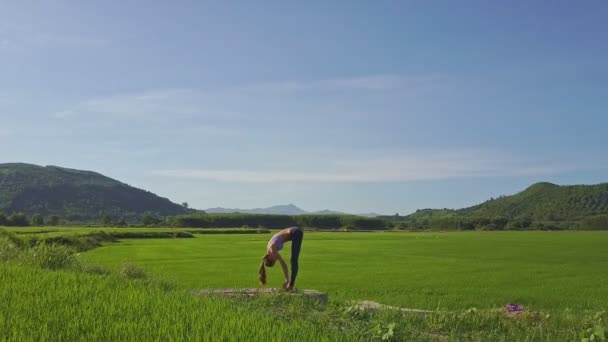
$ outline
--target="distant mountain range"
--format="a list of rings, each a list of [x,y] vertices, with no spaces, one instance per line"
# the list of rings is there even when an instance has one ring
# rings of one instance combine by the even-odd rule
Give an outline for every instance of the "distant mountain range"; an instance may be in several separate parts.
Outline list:
[[[137,220],[147,213],[163,216],[197,213],[197,210],[189,209],[147,191],[133,187],[95,172],[78,170],[54,166],[40,166],[20,163],[0,164],[0,211],[5,213],[22,212],[29,216],[39,214],[47,217],[55,215],[67,220],[85,222],[98,220],[102,217],[110,216],[115,219]],[[537,183],[512,196],[502,196],[471,207],[457,210],[445,209],[424,209],[407,216],[380,216],[383,218],[410,222],[414,225],[425,225],[435,222],[472,222],[477,225],[481,224],[498,225],[508,221],[511,226],[518,225],[528,226],[532,223],[555,222],[577,222],[587,218],[602,215],[608,215],[608,184],[561,186],[550,183]],[[211,208],[204,210],[208,213],[237,213],[292,215],[317,214],[319,215],[346,214],[338,211],[326,210],[309,212],[291,204],[253,209]],[[373,217],[381,215],[373,213],[358,215]]]
[[[95,172],[71,169],[55,166],[41,166],[19,163],[0,164],[0,210],[6,213],[15,212],[22,212],[28,215],[39,214],[45,216],[57,215],[65,219],[77,221],[86,221],[97,220],[106,215],[116,219],[136,219],[147,212],[161,216],[183,214],[189,213],[193,211],[147,191],[130,186]]]
[[[303,215],[307,214],[326,215],[342,215],[347,213],[329,210],[325,210],[310,212],[302,209],[293,204],[288,204],[286,205],[278,205],[265,208],[246,209],[228,208],[224,208],[220,207],[205,209],[205,212],[210,213],[235,213],[258,214],[289,215]],[[380,214],[370,213],[368,214],[357,214],[360,216],[374,217]]]
[[[95,172],[79,170],[55,166],[43,166],[21,163],[0,163],[0,213],[22,212],[29,216],[39,214],[47,217],[55,215],[71,221],[95,221],[107,216],[117,219],[136,220],[146,213],[163,216],[194,213],[198,210],[189,209],[147,191],[133,187]],[[211,213],[232,213],[236,212],[260,214],[295,215],[312,214],[330,215],[344,213],[328,210],[310,212],[303,210],[292,204],[275,206],[267,208],[244,209],[211,208],[204,211]],[[374,213],[364,216],[376,216]]]

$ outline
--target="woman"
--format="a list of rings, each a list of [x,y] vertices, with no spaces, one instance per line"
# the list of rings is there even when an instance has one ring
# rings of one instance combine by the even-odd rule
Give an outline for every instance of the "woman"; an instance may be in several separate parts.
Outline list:
[[[303,237],[303,231],[298,227],[291,227],[282,230],[275,234],[270,240],[267,245],[266,252],[262,260],[259,271],[259,279],[261,286],[266,285],[266,273],[265,266],[270,267],[274,266],[275,262],[278,260],[281,264],[285,279],[283,287],[288,290],[292,290],[294,287],[298,271],[298,260],[301,248]],[[288,269],[286,264],[279,252],[283,247],[284,243],[290,241],[292,242],[291,254],[291,278],[289,275]]]

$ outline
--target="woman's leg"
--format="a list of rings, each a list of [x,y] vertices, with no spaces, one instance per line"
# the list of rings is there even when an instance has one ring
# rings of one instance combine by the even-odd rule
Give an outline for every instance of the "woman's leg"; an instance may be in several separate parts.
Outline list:
[[[303,233],[301,229],[297,228],[292,230],[292,239],[291,244],[292,242],[291,259],[291,272],[290,287],[294,287],[299,267],[298,262],[299,254],[300,254],[303,237]]]

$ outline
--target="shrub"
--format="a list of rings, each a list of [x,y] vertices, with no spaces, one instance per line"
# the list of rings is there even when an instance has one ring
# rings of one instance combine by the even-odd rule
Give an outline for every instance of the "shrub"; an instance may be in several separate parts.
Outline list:
[[[8,231],[5,229],[0,229],[0,239],[4,239],[14,244],[19,248],[23,248],[25,245],[24,241],[18,237],[15,233]]]
[[[8,219],[7,225],[11,226],[20,227],[29,226],[29,222],[25,214],[21,213],[13,213]]]
[[[579,230],[608,230],[608,215],[598,215],[584,218],[579,224]]]
[[[7,231],[3,229],[0,229],[0,262],[10,262],[16,260],[20,257],[24,244],[22,240],[18,238],[15,234]]]
[[[42,268],[54,270],[61,269],[72,268],[79,265],[79,261],[74,249],[70,247],[58,244],[48,244],[44,242],[40,242],[30,248],[25,249],[20,259],[20,262],[26,265],[35,266]]]
[[[147,276],[146,272],[143,269],[136,265],[129,263],[124,263],[121,267],[119,273],[123,276],[129,279],[145,279]]]
[[[32,217],[32,225],[37,226],[44,226],[44,218],[42,215],[38,214],[37,214]]]

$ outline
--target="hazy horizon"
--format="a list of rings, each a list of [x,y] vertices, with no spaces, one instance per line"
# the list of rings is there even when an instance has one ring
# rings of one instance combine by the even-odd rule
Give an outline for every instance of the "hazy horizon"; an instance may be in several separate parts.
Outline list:
[[[423,208],[461,208],[478,204],[492,197],[514,194],[541,180],[561,184],[593,184],[607,181],[608,157],[605,153],[608,99],[608,42],[605,24],[608,14],[608,3],[600,1],[578,3],[555,1],[492,3],[477,1],[434,3],[414,2],[334,3],[204,3],[197,1],[159,4],[113,1],[80,3],[60,0],[54,2],[2,1],[0,9],[0,162],[21,162],[91,170],[199,209],[218,207],[251,209],[291,203],[309,212],[326,209],[351,213],[407,214]]]

